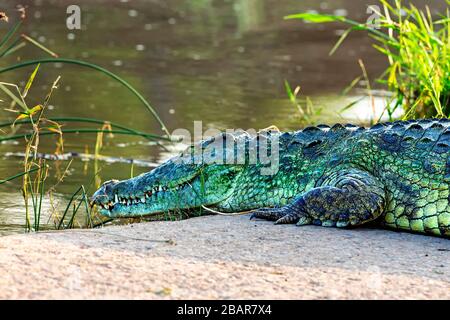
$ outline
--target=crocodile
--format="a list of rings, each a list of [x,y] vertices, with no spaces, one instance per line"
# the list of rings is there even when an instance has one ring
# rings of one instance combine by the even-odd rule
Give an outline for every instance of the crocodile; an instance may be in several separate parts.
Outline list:
[[[450,119],[424,119],[381,123],[367,128],[349,124],[321,125],[308,127],[296,132],[281,132],[274,130],[266,130],[255,135],[223,133],[190,146],[182,153],[168,160],[151,171],[127,180],[111,180],[104,183],[91,198],[92,205],[97,205],[101,214],[114,218],[136,217],[177,211],[186,212],[194,210],[217,213],[251,213],[251,218],[273,221],[277,224],[315,225],[327,227],[350,228],[366,225],[450,238]],[[257,148],[264,143],[268,154],[277,150],[279,169],[271,174],[262,174],[262,169],[268,166],[260,160],[262,152]],[[244,161],[236,158],[242,148]],[[216,160],[222,156],[229,161],[211,161],[212,157]]]

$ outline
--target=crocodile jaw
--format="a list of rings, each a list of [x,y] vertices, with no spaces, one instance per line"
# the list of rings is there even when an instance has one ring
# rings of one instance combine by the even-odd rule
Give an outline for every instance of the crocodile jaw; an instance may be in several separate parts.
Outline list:
[[[234,193],[235,179],[239,171],[235,166],[208,166],[201,169],[191,166],[179,167],[173,167],[165,165],[150,172],[131,179],[121,181],[113,180],[105,182],[94,194],[91,199],[91,205],[97,205],[101,214],[113,218],[146,216],[165,212],[190,209],[202,206],[213,206],[227,199]],[[175,170],[181,170],[185,174],[181,174]]]

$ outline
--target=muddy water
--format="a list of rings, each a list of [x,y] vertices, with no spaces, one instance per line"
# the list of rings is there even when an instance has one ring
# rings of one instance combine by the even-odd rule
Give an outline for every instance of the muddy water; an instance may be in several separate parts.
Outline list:
[[[82,30],[69,30],[65,23],[67,6],[73,1],[36,0],[19,2],[28,5],[26,22],[23,31],[63,57],[86,60],[103,66],[125,78],[149,99],[170,131],[179,128],[193,129],[193,121],[201,120],[204,129],[249,128],[259,129],[274,125],[283,130],[297,130],[309,122],[332,123],[342,121],[366,122],[373,116],[366,99],[354,110],[343,115],[337,112],[353,98],[341,98],[340,93],[360,72],[357,60],[362,58],[371,77],[379,76],[386,64],[384,57],[376,53],[364,33],[354,33],[333,57],[327,55],[344,26],[338,24],[316,25],[293,21],[284,21],[283,16],[301,11],[312,10],[345,15],[357,20],[367,20],[366,6],[374,1],[227,0],[223,1],[203,0],[77,1],[81,8]],[[161,133],[161,128],[143,106],[127,90],[103,75],[81,67],[48,64],[42,66],[27,100],[30,105],[42,102],[52,82],[61,74],[61,82],[51,101],[47,116],[75,116],[105,119],[148,132]],[[93,162],[74,158],[65,179],[55,189],[53,206],[58,210],[64,208],[70,195],[82,184],[92,192],[95,188],[94,172],[101,169],[97,179],[124,178],[146,171],[148,167],[117,162]],[[169,151],[140,139],[117,135],[106,139],[101,155],[137,159],[149,162],[160,162],[169,156],[175,147],[169,146]],[[25,219],[20,179],[0,186],[0,234],[22,232]],[[21,158],[10,154],[24,151],[24,142],[0,144],[0,179],[22,171]],[[284,86],[285,78],[293,87],[301,85],[301,98],[310,97],[314,106],[314,116],[305,122],[287,98]],[[94,152],[95,135],[72,135],[65,136],[65,152]],[[28,45],[15,55],[0,60],[1,68],[17,61],[45,57],[45,53],[32,46]],[[33,68],[1,74],[0,80],[23,85]],[[48,185],[54,184],[68,165],[67,160],[52,164]],[[55,148],[55,138],[41,138],[40,151],[51,153]],[[52,204],[45,198],[42,224],[51,223],[50,215]],[[14,21],[16,1],[9,1],[4,9]],[[0,121],[11,120],[11,114],[1,110]],[[2,109],[9,107],[8,97],[2,96]],[[0,24],[0,32],[4,34],[8,25]],[[417,1],[423,4],[432,1]]]

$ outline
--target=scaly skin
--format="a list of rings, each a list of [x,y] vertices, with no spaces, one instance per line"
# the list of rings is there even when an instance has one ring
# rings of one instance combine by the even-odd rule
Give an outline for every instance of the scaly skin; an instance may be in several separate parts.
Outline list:
[[[450,120],[419,120],[379,124],[369,129],[348,125],[310,127],[300,131],[289,133],[270,133],[267,140],[278,144],[280,167],[275,175],[261,175],[261,168],[265,166],[258,162],[253,164],[249,161],[247,149],[245,163],[239,164],[191,164],[179,160],[200,159],[195,150],[201,150],[205,158],[210,154],[212,144],[223,138],[238,141],[255,141],[245,135],[234,136],[224,135],[213,138],[188,149],[185,153],[168,161],[150,172],[129,180],[107,182],[93,195],[92,202],[100,207],[100,213],[110,217],[127,217],[147,215],[176,210],[184,210],[205,206],[221,212],[240,212],[253,210],[253,217],[275,221],[279,224],[285,223],[308,224],[337,227],[357,226],[372,221],[380,226],[446,237],[450,237],[450,200],[449,193],[450,171]],[[234,155],[235,149],[228,147],[224,151],[225,156]]]

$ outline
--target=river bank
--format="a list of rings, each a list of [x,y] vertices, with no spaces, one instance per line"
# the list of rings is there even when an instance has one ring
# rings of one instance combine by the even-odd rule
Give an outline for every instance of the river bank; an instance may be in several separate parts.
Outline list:
[[[249,221],[246,215],[233,217],[209,216],[174,222],[153,222],[91,230],[77,230],[8,236],[0,238],[0,298],[5,299],[105,298],[184,299],[339,299],[450,299],[450,241],[446,239],[374,229],[341,230],[318,227],[275,226],[271,223],[262,221]]]

